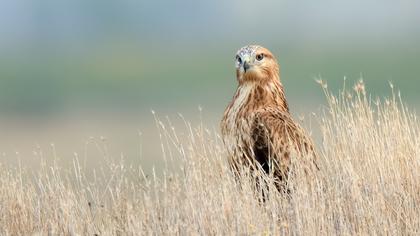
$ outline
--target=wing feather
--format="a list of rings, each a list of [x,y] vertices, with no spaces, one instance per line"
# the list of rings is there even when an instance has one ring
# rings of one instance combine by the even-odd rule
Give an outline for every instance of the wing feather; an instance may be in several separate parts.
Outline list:
[[[254,114],[254,122],[252,132],[252,138],[254,142],[253,146],[253,150],[256,161],[260,163],[264,170],[268,173],[271,167],[276,173],[274,174],[278,176],[282,179],[286,177],[288,172],[292,156],[308,157],[312,158],[315,164],[316,158],[316,154],[312,140],[308,136],[302,128],[294,121],[289,112],[285,112],[275,107],[268,107],[257,110]]]

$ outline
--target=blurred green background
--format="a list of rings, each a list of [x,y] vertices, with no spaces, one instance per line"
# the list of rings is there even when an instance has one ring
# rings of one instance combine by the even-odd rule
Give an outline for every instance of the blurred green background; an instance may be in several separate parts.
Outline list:
[[[419,107],[420,65],[420,1],[399,1],[275,1],[223,0],[207,1],[147,1],[123,0],[117,1],[81,0],[63,1],[49,0],[37,1],[11,0],[0,2],[0,149],[5,159],[25,158],[35,163],[38,152],[33,151],[38,144],[47,153],[53,153],[50,143],[54,141],[57,155],[66,160],[76,151],[93,160],[102,153],[94,148],[86,147],[91,137],[107,137],[110,155],[119,156],[121,152],[128,158],[152,163],[160,153],[156,131],[151,113],[152,109],[162,116],[168,115],[176,118],[176,113],[181,113],[194,122],[199,122],[198,106],[203,107],[202,117],[206,124],[217,129],[219,120],[235,89],[234,57],[237,49],[247,44],[260,44],[270,49],[278,58],[281,68],[281,76],[293,113],[297,115],[318,111],[324,102],[322,91],[313,79],[321,77],[334,89],[341,88],[345,76],[349,86],[362,77],[373,96],[386,97],[390,92],[388,82],[392,81],[412,108]],[[139,138],[138,131],[143,131]]]

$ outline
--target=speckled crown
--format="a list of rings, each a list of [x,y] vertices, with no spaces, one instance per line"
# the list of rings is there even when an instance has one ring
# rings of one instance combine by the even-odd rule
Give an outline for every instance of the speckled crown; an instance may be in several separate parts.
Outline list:
[[[258,45],[248,45],[243,47],[237,51],[237,56],[242,57],[246,55],[252,56],[253,55],[254,55],[258,48],[262,47]]]

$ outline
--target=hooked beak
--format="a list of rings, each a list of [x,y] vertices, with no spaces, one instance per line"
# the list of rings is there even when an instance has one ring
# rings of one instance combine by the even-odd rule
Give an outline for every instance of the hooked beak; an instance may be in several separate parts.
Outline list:
[[[250,65],[245,61],[243,64],[243,67],[245,73],[250,67]]]

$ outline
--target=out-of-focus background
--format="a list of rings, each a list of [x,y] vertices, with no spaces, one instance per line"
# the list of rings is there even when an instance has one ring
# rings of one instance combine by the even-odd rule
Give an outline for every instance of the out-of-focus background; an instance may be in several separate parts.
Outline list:
[[[3,161],[31,163],[37,165],[42,155],[47,159],[55,156],[66,161],[76,154],[91,165],[95,165],[104,151],[115,157],[122,154],[131,162],[152,166],[160,158],[159,139],[150,110],[154,110],[163,118],[167,115],[175,121],[179,112],[194,123],[198,123],[201,118],[207,125],[217,130],[220,118],[235,89],[234,57],[237,49],[247,44],[256,43],[266,46],[277,56],[281,66],[281,76],[294,116],[318,111],[324,102],[322,91],[313,79],[321,77],[334,89],[341,88],[345,76],[349,87],[362,76],[373,96],[383,97],[390,94],[389,81],[402,91],[403,98],[413,109],[420,106],[420,3],[416,1],[369,1],[364,0],[342,1],[221,1],[145,1],[123,0],[117,1],[83,0],[61,1],[52,0],[36,1],[11,0],[0,2],[0,155]],[[201,116],[198,107],[202,107]]]

